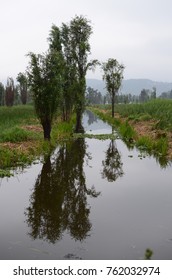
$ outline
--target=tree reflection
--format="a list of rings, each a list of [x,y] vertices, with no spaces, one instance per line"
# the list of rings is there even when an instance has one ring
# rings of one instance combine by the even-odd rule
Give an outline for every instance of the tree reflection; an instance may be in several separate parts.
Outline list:
[[[90,125],[95,122],[97,122],[97,118],[98,119],[96,115],[90,111],[88,110],[87,109],[86,113],[88,117],[88,125]]]
[[[121,160],[121,157],[115,144],[115,140],[111,140],[110,144],[106,152],[106,156],[104,161],[102,161],[103,169],[102,173],[102,177],[105,178],[110,182],[116,181],[118,177],[120,177],[124,174],[123,171],[122,166],[123,164]]]
[[[39,238],[54,243],[62,237],[62,234],[66,229],[75,240],[83,240],[88,236],[91,229],[91,225],[89,218],[90,209],[87,203],[87,196],[97,197],[100,194],[95,191],[94,187],[87,189],[85,180],[85,176],[83,168],[85,153],[86,155],[86,148],[85,139],[78,139],[71,142],[64,143],[58,151],[51,157],[49,156],[44,164],[41,172],[36,181],[34,191],[31,196],[30,200],[30,204],[25,213],[27,217],[27,222],[30,229],[30,236],[34,239]]]

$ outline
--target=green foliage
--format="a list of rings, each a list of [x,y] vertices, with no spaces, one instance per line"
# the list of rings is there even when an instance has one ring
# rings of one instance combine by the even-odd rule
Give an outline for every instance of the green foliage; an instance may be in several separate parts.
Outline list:
[[[86,74],[89,67],[90,67],[97,63],[95,61],[91,63],[91,61],[88,65],[88,56],[90,53],[90,46],[89,39],[92,32],[92,28],[89,21],[85,17],[81,16],[76,16],[75,18],[71,20],[69,27],[70,33],[69,38],[69,42],[66,44],[70,43],[71,47],[71,51],[70,55],[73,62],[74,68],[75,77],[74,82],[75,98],[75,102],[74,104],[77,116],[75,132],[79,132],[82,130],[82,126],[81,122],[82,114],[85,108],[85,101],[86,79]]]
[[[89,68],[94,68],[98,61],[95,60],[87,62],[90,50],[89,38],[93,30],[88,19],[82,16],[77,16],[71,20],[69,24],[65,24],[63,23],[61,28],[53,25],[50,32],[49,41],[49,49],[47,53],[43,55],[31,53],[29,54],[30,62],[28,69],[29,84],[33,93],[33,97],[36,113],[42,124],[44,131],[44,138],[49,140],[50,136],[52,121],[59,106],[64,120],[69,120],[74,105],[77,116],[76,130],[80,129],[82,125],[81,122],[82,116],[85,106],[86,73]]]
[[[6,170],[0,169],[0,178],[9,177],[13,176],[13,174],[8,170]]]
[[[29,83],[32,89],[34,102],[36,113],[41,122],[48,117],[52,121],[55,113],[56,113],[59,102],[61,91],[61,75],[60,71],[61,67],[61,62],[59,54],[55,52],[50,52],[44,55],[36,55],[33,53],[29,53],[30,60],[30,64],[28,70]]]
[[[86,103],[87,105],[92,104],[103,104],[103,99],[104,99],[101,93],[100,91],[99,93],[99,91],[92,88],[93,87],[88,87],[87,90],[85,98],[86,98]]]
[[[165,156],[167,155],[168,146],[168,142],[166,137],[161,137],[161,138],[156,141],[155,140],[154,149],[158,151],[160,155]]]
[[[151,151],[153,148],[153,142],[150,138],[146,136],[144,136],[140,137],[137,141],[137,147],[138,147],[142,150],[146,150]]]
[[[101,134],[95,135],[97,134],[91,134],[83,133],[85,134],[81,133],[76,133],[72,136],[76,139],[79,138],[84,138],[95,139],[102,140],[106,140],[108,139],[113,140],[117,139],[117,136],[113,134]]]
[[[27,95],[28,83],[27,76],[23,73],[20,72],[17,77],[17,81],[19,82],[20,95],[22,103],[22,104],[26,104],[27,100]]]
[[[105,79],[107,91],[112,95],[118,91],[121,85],[122,80],[123,78],[123,74],[124,66],[123,64],[119,64],[119,62],[115,59],[110,58],[108,61],[102,64],[102,68],[104,72],[103,77],[104,81]]]
[[[136,145],[142,150],[147,150],[149,153],[158,154],[161,156],[166,156],[167,154],[168,147],[168,143],[167,138],[165,138],[163,137],[157,140],[153,140],[146,136],[145,136],[138,138]]]
[[[131,139],[135,138],[136,134],[136,133],[132,127],[131,127],[127,121],[123,123],[122,123],[119,128],[119,132],[120,134],[123,138],[131,140]]]
[[[61,78],[61,70],[62,66],[61,55],[57,52],[53,50],[44,55],[37,54],[31,53],[29,54],[30,60],[30,64],[28,68],[28,72],[29,82],[33,95],[34,104],[36,113],[43,127],[44,133],[44,139],[50,139],[51,127],[52,121],[57,111],[60,101],[62,87]]]

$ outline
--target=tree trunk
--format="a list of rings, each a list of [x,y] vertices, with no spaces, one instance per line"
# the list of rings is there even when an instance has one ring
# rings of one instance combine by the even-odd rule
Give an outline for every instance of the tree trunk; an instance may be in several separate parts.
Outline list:
[[[49,119],[45,119],[42,123],[44,135],[44,140],[46,140],[50,141],[51,135],[50,137],[51,131],[51,121]]]
[[[81,112],[77,112],[76,115],[76,122],[75,133],[83,133],[84,131],[84,129],[82,125],[82,113]]]
[[[115,98],[115,94],[113,92],[112,97],[112,116],[114,119],[114,112]]]

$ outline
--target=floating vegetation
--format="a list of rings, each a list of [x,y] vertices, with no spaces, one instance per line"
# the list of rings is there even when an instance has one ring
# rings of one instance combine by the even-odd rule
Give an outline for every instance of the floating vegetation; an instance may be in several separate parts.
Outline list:
[[[73,134],[73,136],[75,139],[82,138],[98,139],[99,140],[108,140],[106,139],[114,140],[118,138],[118,136],[113,134],[96,134],[98,135],[94,134],[90,134],[84,133],[86,134],[82,133],[77,133]]]
[[[0,178],[9,177],[13,176],[13,174],[9,171],[11,170],[6,170],[0,169]]]

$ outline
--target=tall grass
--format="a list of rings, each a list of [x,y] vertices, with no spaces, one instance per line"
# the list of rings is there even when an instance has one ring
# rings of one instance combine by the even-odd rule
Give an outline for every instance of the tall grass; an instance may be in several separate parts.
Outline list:
[[[155,140],[157,141],[150,139],[150,138],[146,136],[141,136],[137,141],[136,145],[142,150],[146,150],[151,153],[151,152],[154,153],[159,152],[157,153],[161,156],[166,156],[168,148],[168,143],[167,138],[162,138]]]
[[[20,105],[18,106],[8,107],[4,107],[0,106],[0,128],[5,127],[10,127],[14,125],[23,123],[31,124],[35,123],[36,119],[33,106],[29,105],[23,105],[25,106]]]
[[[38,122],[34,113],[34,111],[33,106],[23,106],[19,105],[21,106],[7,107],[0,107],[0,142],[16,142],[25,141],[31,139],[35,138],[34,137],[33,133],[32,133],[21,128],[20,126],[27,124],[37,124]]]
[[[131,119],[140,120],[143,118],[143,120],[149,119],[153,119],[157,120],[157,127],[155,128],[165,129],[171,131],[172,131],[172,100],[167,100],[157,99],[145,103],[137,104],[118,104],[115,109],[117,113],[124,117],[127,117]]]

